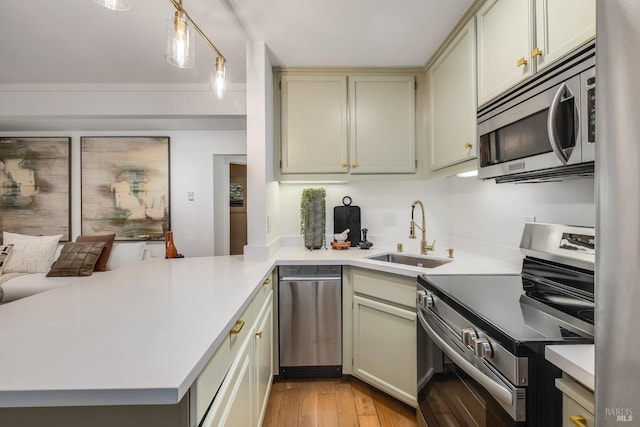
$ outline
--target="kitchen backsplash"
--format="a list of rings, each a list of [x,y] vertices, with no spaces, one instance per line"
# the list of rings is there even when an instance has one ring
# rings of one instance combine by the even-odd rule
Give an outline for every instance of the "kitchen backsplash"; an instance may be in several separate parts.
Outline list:
[[[328,242],[333,230],[333,207],[342,205],[342,199],[346,194],[352,198],[354,206],[361,206],[361,227],[369,229],[369,240],[375,244],[395,248],[395,243],[403,243],[406,252],[417,252],[419,247],[419,233],[416,240],[408,239],[412,202],[420,199],[425,205],[427,236],[428,241],[436,240],[436,254],[444,256],[447,247],[456,247],[485,252],[492,251],[501,256],[519,257],[518,246],[525,218],[534,217],[537,222],[541,222],[591,226],[595,225],[594,179],[540,184],[496,184],[492,181],[479,181],[475,178],[450,177],[425,181],[376,181],[339,184],[284,184],[280,185],[281,246],[301,246],[299,232],[299,207],[302,188],[323,186],[327,193],[327,228]]]

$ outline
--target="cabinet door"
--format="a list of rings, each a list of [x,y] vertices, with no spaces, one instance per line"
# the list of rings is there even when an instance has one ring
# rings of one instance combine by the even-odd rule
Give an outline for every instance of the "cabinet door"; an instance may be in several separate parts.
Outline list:
[[[428,71],[430,108],[430,166],[432,171],[468,160],[476,158],[476,116],[477,112],[476,91],[476,72],[475,51],[476,47],[475,26],[475,20],[472,18]]]
[[[354,174],[377,173],[415,173],[415,76],[349,76],[351,166],[350,172]]]
[[[270,388],[273,376],[273,310],[272,291],[263,306],[261,313],[256,320],[255,345],[255,352],[256,404],[256,408],[255,413],[257,417],[257,421],[256,425],[261,425],[268,400]]]
[[[596,24],[595,7],[595,0],[536,0],[536,47],[541,50],[541,54],[537,58],[537,70],[542,69],[572,50],[578,47],[595,36]]]
[[[346,76],[322,76],[316,77],[283,75],[281,81],[281,127],[282,173],[347,173],[347,83]]]
[[[202,423],[202,427],[234,426],[250,426],[255,425],[253,412],[254,408],[253,377],[253,340],[249,338],[244,342],[241,350],[231,367],[207,415]]]
[[[533,0],[488,0],[477,13],[477,33],[478,85],[478,105],[482,104],[529,76],[533,71],[530,56],[533,37]]]
[[[416,397],[417,359],[416,352],[416,311],[401,308],[358,296],[354,296],[353,369],[354,375],[406,403],[416,407]]]

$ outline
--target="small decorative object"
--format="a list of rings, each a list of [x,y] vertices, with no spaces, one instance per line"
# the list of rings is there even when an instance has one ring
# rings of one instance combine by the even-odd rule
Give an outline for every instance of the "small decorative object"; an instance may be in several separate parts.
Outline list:
[[[348,237],[348,233],[350,232],[350,229],[347,228],[347,229],[342,232],[343,233],[338,233],[334,234],[334,240],[337,242],[342,242],[346,241]]]
[[[303,190],[301,199],[300,214],[300,218],[301,234],[303,234],[305,247],[311,250],[326,247],[326,192],[324,188],[309,188]]]
[[[173,233],[172,231],[169,231],[165,232],[165,258],[170,259],[178,257],[177,249],[176,248],[173,241]]]
[[[373,243],[367,240],[367,237],[368,229],[364,228],[362,230],[362,241],[357,245],[362,249],[368,249],[373,246]]]
[[[331,243],[331,247],[336,250],[348,250],[351,242],[347,241],[342,242],[332,241]]]

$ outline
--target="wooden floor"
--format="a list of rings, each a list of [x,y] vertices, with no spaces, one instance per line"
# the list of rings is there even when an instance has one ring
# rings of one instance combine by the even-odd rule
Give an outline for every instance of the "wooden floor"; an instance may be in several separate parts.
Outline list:
[[[302,426],[341,427],[357,426],[366,427],[395,427],[416,426],[416,414],[415,409],[396,400],[354,378],[346,376],[340,379],[286,380],[277,380],[273,383],[262,427]]]

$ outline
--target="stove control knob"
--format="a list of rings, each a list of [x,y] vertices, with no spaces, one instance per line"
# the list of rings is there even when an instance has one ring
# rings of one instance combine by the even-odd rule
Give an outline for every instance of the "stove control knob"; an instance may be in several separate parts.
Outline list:
[[[461,331],[462,340],[464,345],[468,346],[473,348],[474,344],[474,340],[478,338],[477,334],[475,330],[471,328],[463,328]]]
[[[426,291],[422,290],[418,290],[416,296],[416,302],[419,307],[423,307],[425,306],[427,294]]]
[[[491,346],[487,339],[482,338],[473,340],[474,348],[474,352],[476,356],[482,358],[487,359],[493,357],[493,351]]]
[[[432,294],[428,293],[426,295],[426,300],[425,304],[427,308],[432,308],[434,305],[434,298]]]

